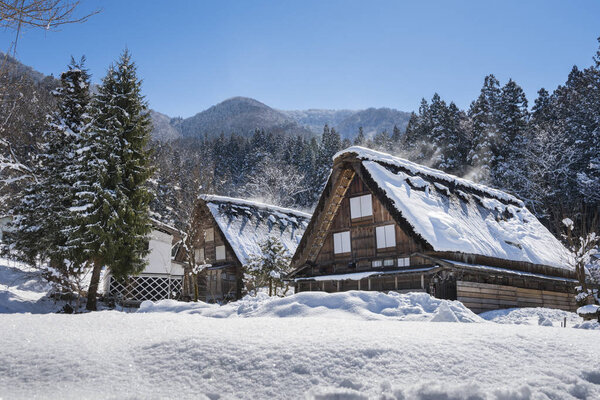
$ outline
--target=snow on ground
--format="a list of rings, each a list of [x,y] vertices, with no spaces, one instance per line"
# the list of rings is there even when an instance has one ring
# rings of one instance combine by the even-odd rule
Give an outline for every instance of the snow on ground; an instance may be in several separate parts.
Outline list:
[[[15,261],[0,258],[0,314],[11,313],[25,313],[40,314],[56,312],[62,309],[66,302],[52,299],[49,295],[52,289],[52,285],[44,278],[40,270]],[[89,285],[90,274],[86,272],[81,277],[81,287],[87,288]],[[104,279],[104,270],[101,279]],[[99,291],[101,293],[102,283]],[[75,302],[71,305],[75,306]]]
[[[566,317],[567,319],[567,327],[572,327],[583,322],[583,319],[575,313],[556,309],[544,308],[514,308],[491,311],[479,314],[483,319],[502,324],[523,324],[530,325],[553,326],[560,327]]]
[[[41,276],[39,271],[22,264],[3,259],[0,259],[0,314],[7,313],[46,313],[56,311],[62,307],[51,299],[46,296],[51,287]]]
[[[105,311],[76,315],[50,314],[46,315],[0,314],[0,398],[48,398],[153,398],[250,399],[267,398],[354,399],[600,399],[600,346],[594,345],[600,337],[597,331],[486,323],[462,323],[328,318],[325,312],[317,317],[210,318],[197,314],[179,312],[129,313]]]
[[[144,304],[138,313],[111,311],[72,315],[54,314],[51,300],[44,300],[46,288],[35,275],[24,267],[0,263],[0,365],[0,399],[58,398],[63,399],[135,399],[139,398],[218,399],[299,398],[329,400],[336,399],[503,399],[600,399],[600,330],[558,329],[560,319],[567,315],[569,326],[600,328],[594,320],[582,324],[573,313],[546,309],[521,309],[475,315],[460,303],[432,298],[425,293],[387,294],[375,292],[301,293],[285,298],[269,298],[263,295],[223,306],[165,301]],[[42,315],[21,312],[48,312]]]
[[[199,315],[216,318],[245,317],[274,317],[278,318],[309,317],[325,317],[329,319],[392,320],[403,320],[449,322],[480,322],[484,321],[460,302],[436,299],[425,293],[410,293],[406,294],[359,291],[349,291],[337,293],[304,292],[283,298],[271,298],[263,292],[255,297],[248,296],[239,301],[222,306],[204,303],[185,303],[172,300],[165,300],[157,302],[145,301],[140,307],[139,312],[170,312]]]

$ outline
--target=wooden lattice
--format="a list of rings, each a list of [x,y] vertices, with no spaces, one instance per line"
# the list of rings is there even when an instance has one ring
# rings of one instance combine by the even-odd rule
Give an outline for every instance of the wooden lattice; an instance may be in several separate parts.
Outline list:
[[[166,299],[179,299],[182,294],[182,277],[169,276],[142,276],[130,277],[126,282],[120,282],[110,276],[109,294],[113,297],[121,301],[138,302],[147,300],[156,301]]]

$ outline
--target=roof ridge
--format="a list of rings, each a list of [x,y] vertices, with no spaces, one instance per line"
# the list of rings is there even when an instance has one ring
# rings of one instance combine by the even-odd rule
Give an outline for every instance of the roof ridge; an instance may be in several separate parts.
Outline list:
[[[402,169],[415,175],[425,176],[434,180],[451,183],[458,187],[472,191],[483,193],[501,201],[512,203],[521,207],[524,206],[524,202],[513,195],[501,190],[482,184],[474,182],[440,170],[425,166],[409,160],[386,153],[370,149],[360,146],[351,146],[337,153],[333,156],[333,160],[348,154],[356,154],[356,157],[362,161],[368,160],[394,167]]]
[[[302,218],[311,219],[311,214],[290,208],[282,207],[245,199],[211,194],[200,194],[198,197],[203,200],[210,203],[228,203],[241,206],[247,206],[254,207],[270,211],[279,212],[286,214],[291,214]]]

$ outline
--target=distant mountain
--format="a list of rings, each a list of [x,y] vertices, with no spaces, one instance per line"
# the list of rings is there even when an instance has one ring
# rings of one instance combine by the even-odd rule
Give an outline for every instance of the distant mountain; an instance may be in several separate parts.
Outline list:
[[[365,110],[358,111],[349,116],[335,126],[343,138],[354,138],[357,134],[359,129],[362,125],[364,133],[367,137],[371,137],[375,134],[384,131],[384,130],[391,134],[395,124],[404,133],[410,117],[411,113],[388,108],[369,108]]]
[[[327,110],[320,109],[298,110],[277,110],[251,98],[241,97],[235,97],[222,102],[186,119],[176,118],[171,119],[166,115],[153,111],[151,115],[155,128],[153,135],[155,139],[163,141],[173,140],[179,137],[201,137],[205,135],[213,137],[223,132],[227,135],[234,133],[245,136],[251,135],[256,128],[275,133],[310,135],[321,134],[325,124],[337,129],[343,138],[353,139],[358,134],[358,129],[362,126],[366,136],[370,137],[384,130],[391,133],[395,124],[404,132],[410,117],[410,113],[388,108],[371,108],[363,110]]]
[[[150,110],[150,115],[153,126],[152,136],[155,140],[162,141],[168,141],[177,139],[181,137],[181,133],[178,128],[178,122],[180,122],[180,118],[171,118],[164,114],[158,112],[154,110]]]
[[[299,125],[296,121],[285,114],[270,107],[254,99],[242,97],[234,97],[218,104],[189,118],[182,120],[178,127],[183,137],[215,136],[224,133],[228,135],[234,133],[244,136],[249,136],[257,129],[263,129],[270,132],[286,134],[297,134],[312,135],[311,131]]]
[[[311,109],[305,110],[280,111],[282,112],[303,126],[315,133],[322,133],[324,125],[327,124],[330,126],[336,127],[345,119],[356,113],[356,111],[350,110],[332,110]]]

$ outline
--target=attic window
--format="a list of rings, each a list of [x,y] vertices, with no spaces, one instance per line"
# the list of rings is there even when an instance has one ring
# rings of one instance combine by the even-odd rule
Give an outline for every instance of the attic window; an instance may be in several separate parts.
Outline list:
[[[205,258],[205,252],[204,248],[196,248],[195,251],[195,261],[196,263],[200,262],[204,262]]]
[[[395,225],[388,225],[382,226],[376,228],[377,249],[391,248],[396,246],[395,229]]]
[[[373,215],[372,209],[372,205],[371,194],[360,196],[350,198],[350,204],[351,218],[353,219],[365,217]]]
[[[214,241],[214,228],[207,228],[204,233],[206,242],[210,242]]]
[[[216,246],[215,251],[216,249],[216,260],[218,261],[225,260],[226,258],[225,246],[223,245],[219,246]]]
[[[345,232],[333,233],[334,245],[334,254],[350,253],[351,249],[350,232],[345,230]]]

